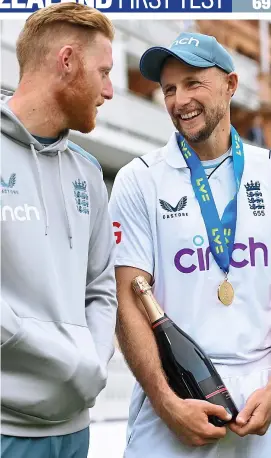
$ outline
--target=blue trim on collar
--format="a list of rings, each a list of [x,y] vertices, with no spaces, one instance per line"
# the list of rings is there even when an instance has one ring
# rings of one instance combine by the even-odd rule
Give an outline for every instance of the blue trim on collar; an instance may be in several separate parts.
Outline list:
[[[96,158],[94,156],[87,152],[82,148],[78,145],[69,140],[68,143],[68,147],[73,151],[80,154],[82,156],[94,165],[102,172],[102,168],[100,164]]]

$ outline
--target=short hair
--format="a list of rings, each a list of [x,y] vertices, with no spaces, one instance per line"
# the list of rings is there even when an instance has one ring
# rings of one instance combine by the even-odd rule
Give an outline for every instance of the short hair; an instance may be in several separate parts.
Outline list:
[[[112,42],[114,35],[114,27],[111,21],[102,13],[96,9],[80,4],[68,2],[55,4],[49,6],[41,9],[32,14],[26,21],[25,25],[19,36],[16,46],[16,52],[20,70],[20,77],[29,66],[32,70],[39,67],[50,50],[50,43],[60,37],[65,32],[73,36],[77,34],[78,41],[82,41],[85,34],[88,40],[95,38],[96,33],[101,33]]]

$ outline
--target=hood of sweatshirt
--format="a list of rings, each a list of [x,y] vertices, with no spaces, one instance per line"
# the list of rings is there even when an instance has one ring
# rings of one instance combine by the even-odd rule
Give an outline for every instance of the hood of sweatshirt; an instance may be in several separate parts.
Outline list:
[[[49,154],[53,155],[57,154],[66,150],[68,146],[68,139],[69,131],[67,130],[62,133],[59,137],[56,142],[46,147],[40,143],[39,143],[37,139],[30,134],[21,122],[15,115],[9,107],[8,102],[11,97],[5,97],[5,99],[1,101],[1,129],[3,133],[22,144],[23,144],[29,147],[33,144],[34,149],[39,152],[43,154]]]
[[[58,155],[59,175],[63,198],[64,209],[66,216],[67,232],[70,244],[70,248],[72,248],[72,233],[69,214],[67,208],[65,196],[65,193],[62,176],[62,162],[61,153],[68,150],[68,139],[69,131],[67,130],[62,133],[55,142],[47,146],[45,146],[38,141],[35,137],[31,135],[21,122],[15,115],[9,107],[8,102],[11,97],[7,96],[1,99],[1,129],[4,134],[20,144],[24,145],[29,149],[34,161],[40,190],[40,197],[44,213],[45,221],[45,235],[47,235],[49,230],[49,218],[46,201],[44,193],[43,178],[39,161],[39,155],[54,156]]]

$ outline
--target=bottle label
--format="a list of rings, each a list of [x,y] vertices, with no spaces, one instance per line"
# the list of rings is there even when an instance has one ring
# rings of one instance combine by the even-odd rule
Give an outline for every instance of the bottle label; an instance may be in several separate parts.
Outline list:
[[[225,386],[220,386],[222,387],[217,387],[219,388],[215,391],[205,396],[206,399],[209,399],[218,394],[223,393],[228,394],[228,391]]]
[[[210,377],[198,383],[204,395],[205,399],[212,403],[224,406],[225,408],[229,406],[229,402],[231,398],[227,389],[224,384],[217,384],[213,377]]]

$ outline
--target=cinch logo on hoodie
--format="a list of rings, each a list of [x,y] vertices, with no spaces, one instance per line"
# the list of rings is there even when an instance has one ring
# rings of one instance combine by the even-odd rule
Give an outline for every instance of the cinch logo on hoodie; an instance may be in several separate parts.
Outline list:
[[[13,208],[9,205],[5,205],[0,207],[0,221],[19,221],[21,222],[33,220],[33,219],[40,220],[40,215],[38,210],[35,206],[31,206],[27,204],[23,204],[25,205],[20,205]]]

